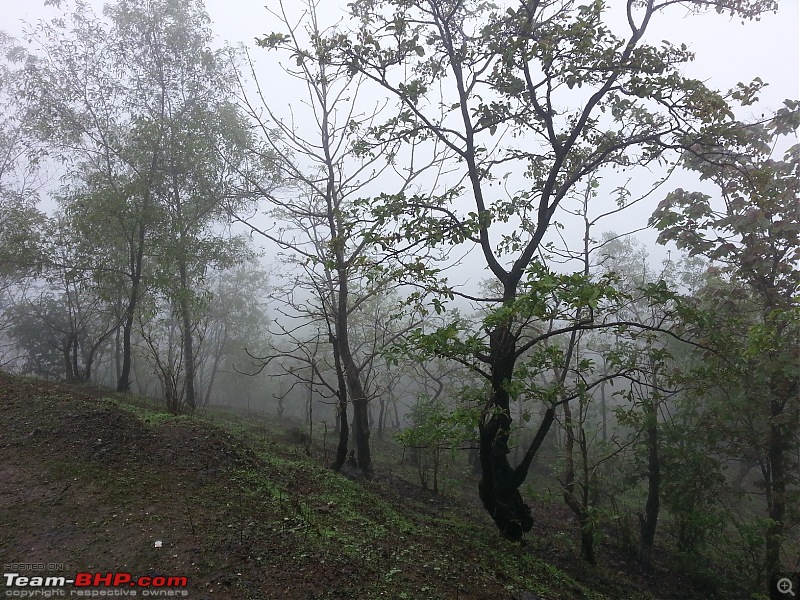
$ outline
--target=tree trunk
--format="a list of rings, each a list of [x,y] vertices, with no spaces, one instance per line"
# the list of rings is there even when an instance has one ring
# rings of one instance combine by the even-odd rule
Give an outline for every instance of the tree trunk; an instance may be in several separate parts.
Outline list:
[[[310,427],[312,426],[313,414],[312,401],[313,403],[313,393],[314,375],[313,364],[312,367],[310,377],[311,380],[308,386],[308,394],[306,402],[305,413],[305,418],[306,424]]]
[[[285,409],[283,402],[284,398],[281,395],[277,400],[277,415],[278,419],[281,419],[284,411]]]
[[[347,387],[336,338],[332,340],[335,368],[337,373],[338,387],[337,427],[339,432],[338,443],[334,462],[331,467],[334,470],[339,471],[344,465],[347,458],[347,451],[349,443],[349,428],[347,411],[348,397]]]
[[[183,329],[184,360],[185,378],[185,402],[190,412],[194,412],[196,405],[195,378],[194,350],[190,311],[186,300],[182,298],[181,306]],[[188,289],[184,289],[184,293],[188,293]]]
[[[97,346],[90,348],[85,359],[84,364],[84,368],[82,372],[82,381],[86,383],[90,382],[92,374],[92,369],[96,354]]]
[[[600,385],[600,404],[602,423],[601,435],[603,443],[608,441],[608,433],[607,422],[608,412],[606,394],[606,383],[604,380]],[[604,363],[603,377],[608,375],[608,367],[606,363]]]
[[[137,245],[131,252],[131,287],[123,329],[122,365],[117,385],[117,392],[129,392],[131,383],[130,378],[131,373],[132,355],[131,335],[140,293],[141,279],[145,242],[146,228],[142,217],[139,226]]]
[[[339,389],[338,393],[339,397],[338,412],[338,417],[337,421],[339,430],[339,434],[337,448],[335,458],[331,468],[337,471],[343,467],[347,458],[347,451],[349,443],[349,428],[347,410],[347,393],[345,387]]]
[[[440,453],[441,451],[439,447],[438,442],[434,442],[433,449],[433,493],[438,495],[439,491],[439,479],[440,457]]]
[[[75,380],[75,373],[74,373],[71,355],[71,341],[69,336],[65,336],[62,340],[62,354],[64,362],[65,372],[65,379],[67,383],[73,383]]]
[[[175,203],[175,212],[176,224],[179,233],[180,245],[178,260],[178,264],[180,280],[180,297],[179,304],[182,318],[185,380],[185,401],[190,413],[193,413],[196,407],[195,376],[195,362],[190,304],[189,300],[191,295],[187,265],[187,257],[186,226],[183,221],[182,202],[177,190],[181,189],[177,181],[177,172],[173,165],[173,191]]]
[[[524,503],[518,489],[525,479],[532,455],[538,447],[532,448],[540,436],[536,438],[524,461],[516,470],[512,468],[508,460],[511,419],[509,406],[510,397],[505,385],[512,379],[515,362],[515,340],[508,326],[503,324],[495,327],[490,336],[492,376],[492,388],[487,410],[479,424],[481,479],[479,483],[479,495],[484,506],[504,536],[511,540],[518,541],[522,539],[523,534],[531,530],[534,523],[529,505]]]
[[[401,420],[399,415],[399,411],[397,399],[393,398],[392,403],[394,418],[393,428],[396,430],[401,430]]]
[[[134,304],[129,304],[125,321],[123,325],[122,344],[122,358],[117,385],[117,392],[126,392],[130,390],[131,380],[130,382],[131,364],[131,336],[135,311]]]
[[[468,458],[468,462],[471,469],[472,474],[477,475],[481,474],[480,449],[480,444],[477,445],[471,442]]]
[[[121,361],[122,357],[121,354],[122,350],[121,343],[122,317],[122,301],[121,296],[118,297],[117,310],[119,311],[116,316],[119,318],[115,332],[114,354],[115,376],[116,380],[119,381],[121,374]]]
[[[771,399],[769,429],[767,444],[767,454],[769,462],[769,478],[766,482],[767,486],[767,493],[768,513],[770,520],[766,530],[765,551],[765,569],[767,573],[773,573],[781,571],[781,550],[784,534],[784,522],[786,510],[786,471],[784,430],[785,426],[779,418],[784,412],[782,404],[779,400]]]
[[[582,558],[587,562],[592,565],[596,564],[595,543],[595,526],[587,514],[580,520],[581,528],[581,550]]]
[[[367,476],[371,476],[373,469],[369,441],[370,433],[368,400],[360,378],[360,371],[353,357],[349,342],[349,301],[348,270],[340,249],[337,255],[338,298],[335,308],[336,312],[336,336],[335,343],[338,347],[339,355],[353,409],[353,435],[355,444],[357,465]]]
[[[565,444],[565,477],[563,494],[565,502],[577,517],[580,525],[581,549],[582,558],[590,564],[595,564],[596,558],[594,543],[595,531],[595,525],[591,513],[591,484],[588,466],[588,450],[584,431],[581,423],[575,423],[573,419],[570,404],[567,402],[563,404],[564,416]],[[576,437],[576,431],[580,431],[580,454],[582,461],[582,480],[581,493],[576,495],[576,485],[574,452]]]
[[[371,452],[369,443],[370,433],[368,411],[369,413],[369,404],[366,398],[359,377],[348,378],[352,390],[353,400],[353,436],[356,449],[357,463],[359,468],[368,476],[372,475],[373,469],[371,458]]]
[[[203,406],[207,406],[210,404],[210,400],[211,394],[219,368],[221,361],[222,352],[217,352],[214,359],[209,377],[207,386],[203,400]]]
[[[385,423],[386,415],[386,409],[387,401],[382,397],[379,402],[380,402],[380,406],[377,432],[378,438],[382,440],[384,436]]]
[[[78,360],[79,354],[79,345],[77,335],[72,337],[71,346],[72,372],[74,381],[81,382],[83,380],[79,366]]]
[[[640,539],[637,558],[642,567],[649,570],[651,567],[652,549],[657,526],[660,504],[660,464],[658,448],[658,403],[652,399],[646,404],[646,442],[648,453],[648,493],[645,508],[645,514],[640,516]]]
[[[311,450],[313,439],[313,395],[314,373],[314,366],[312,362],[311,377],[311,381],[309,387],[309,391],[307,413],[308,435],[305,447],[305,451],[308,456],[311,456]]]

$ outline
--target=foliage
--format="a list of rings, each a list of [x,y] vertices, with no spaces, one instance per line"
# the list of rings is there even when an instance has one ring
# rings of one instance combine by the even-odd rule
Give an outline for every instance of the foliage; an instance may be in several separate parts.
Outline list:
[[[446,451],[450,451],[451,458],[465,443],[474,441],[479,413],[479,409],[466,407],[451,408],[439,398],[418,398],[408,416],[409,426],[397,435],[397,439],[410,451],[417,466],[420,483],[424,488],[428,489],[429,474],[432,478],[432,489],[435,494],[440,491],[439,480],[442,464],[447,455]]]
[[[25,50],[0,33],[0,343],[16,345],[19,367],[50,378],[116,380],[118,389],[156,387],[174,414],[217,401],[249,403],[273,391],[253,371],[281,377],[279,404],[298,385],[308,393],[306,452],[312,452],[315,401],[335,407],[339,438],[335,469],[351,451],[365,474],[373,473],[370,435],[377,412],[379,434],[391,406],[398,427],[406,407],[411,425],[397,436],[416,459],[421,484],[438,490],[447,452],[469,445],[481,474],[479,498],[504,537],[519,541],[533,528],[533,512],[520,493],[541,448],[563,457],[535,467],[544,480],[557,464],[557,487],[579,522],[583,555],[592,561],[609,519],[633,543],[634,515],[639,515],[639,562],[648,568],[658,529],[673,533],[683,558],[696,564],[724,555],[735,532],[743,547],[730,560],[757,579],[785,565],[798,515],[800,412],[800,147],[791,138],[800,126],[800,104],[793,100],[757,122],[740,122],[740,109],[754,106],[765,83],[759,79],[719,92],[684,72],[694,55],[685,43],[649,39],[658,19],[672,11],[721,13],[749,20],[777,7],[775,0],[640,0],[606,1],[352,0],[343,19],[329,25],[317,0],[274,3],[267,11],[278,27],[255,40],[284,77],[251,82],[257,68],[228,46],[218,50],[201,0],[116,0],[96,15],[85,1],[51,1],[60,17],[27,28]],[[308,502],[291,508],[286,519],[322,544],[345,543],[348,557],[374,557],[391,526],[408,535],[411,527],[390,510],[375,518],[358,516],[359,488],[312,469],[327,492],[345,491],[343,503],[318,515]],[[594,239],[593,226],[654,194],[678,168],[693,171],[704,191],[674,190],[659,204],[650,222],[662,244],[673,244],[690,256],[652,273],[645,250],[616,233]],[[265,495],[271,510],[282,510],[289,484],[243,469],[234,480],[251,502]],[[44,156],[63,171],[52,221],[36,209]],[[460,264],[491,278],[473,293],[449,273]],[[760,472],[759,497],[748,496],[734,477],[735,466]],[[605,190],[619,174],[655,183],[637,200],[626,186]],[[265,242],[274,262],[267,277],[242,229]],[[375,581],[387,585],[401,578],[402,567],[383,562]],[[581,250],[567,243],[578,219],[585,224]],[[274,458],[269,467],[291,467],[299,478],[309,466]],[[498,552],[475,540],[487,565]],[[706,567],[691,571],[708,584]]]
[[[13,324],[8,332],[15,341],[20,356],[15,362],[18,371],[28,373],[48,379],[57,379],[64,375],[64,365],[59,336],[59,329],[66,332],[69,328],[63,304],[53,297],[44,297],[39,300],[36,312],[32,312],[24,303],[17,304],[8,311],[13,317]]]
[[[757,461],[764,477],[767,519],[763,562],[765,572],[777,572],[781,566],[781,550],[787,531],[797,523],[788,507],[793,505],[798,472],[794,456],[800,430],[800,267],[800,204],[796,201],[800,186],[800,146],[792,146],[780,161],[771,158],[777,143],[800,126],[800,104],[787,100],[784,107],[763,123],[740,126],[724,138],[704,141],[687,151],[686,165],[719,186],[721,199],[714,203],[709,195],[678,190],[667,196],[653,215],[652,223],[660,232],[659,241],[673,240],[691,253],[704,255],[722,266],[709,269],[707,282],[693,302],[688,302],[684,317],[707,349],[698,368],[688,370],[686,379],[696,395],[707,399],[718,428],[725,432],[715,440],[720,454]]]
[[[452,181],[441,181],[422,197],[387,203],[391,217],[413,232],[411,239],[450,244],[461,241],[475,244],[500,288],[500,297],[483,298],[489,314],[484,328],[460,340],[451,327],[440,328],[432,342],[461,352],[479,350],[461,362],[474,365],[492,384],[481,423],[482,482],[479,490],[486,509],[506,536],[518,540],[532,525],[531,514],[518,492],[537,447],[552,422],[552,411],[522,463],[512,467],[506,459],[511,421],[510,403],[520,380],[517,362],[521,355],[551,337],[595,326],[593,306],[604,293],[579,283],[574,296],[565,298],[562,307],[581,305],[590,317],[523,342],[518,324],[541,316],[550,280],[535,261],[561,204],[576,196],[575,191],[604,170],[629,170],[668,160],[668,150],[691,146],[699,136],[728,131],[734,118],[724,95],[681,73],[682,66],[694,57],[685,45],[648,44],[644,38],[650,24],[667,5],[627,1],[627,28],[623,34],[609,26],[615,6],[598,1],[582,5],[554,2],[524,2],[519,7],[478,2],[397,1],[387,6],[374,0],[358,0],[349,4],[357,30],[328,36],[336,63],[365,78],[398,102],[396,115],[370,131],[377,140],[402,139],[409,145],[431,140],[454,155]],[[775,7],[773,2],[737,2],[724,4],[724,10],[750,18]],[[713,4],[699,1],[683,3],[698,11]],[[491,190],[496,183],[506,186],[503,195]]]
[[[66,221],[83,255],[105,258],[68,266],[88,272],[108,303],[115,305],[121,331],[121,363],[117,368],[119,390],[128,390],[132,368],[132,339],[138,304],[150,294],[162,294],[180,320],[185,391],[189,407],[195,406],[195,327],[206,306],[202,283],[209,269],[228,267],[249,255],[247,241],[227,234],[224,206],[234,197],[242,198],[241,172],[260,169],[264,163],[247,163],[244,149],[253,141],[241,112],[228,98],[232,82],[229,69],[230,50],[211,50],[212,35],[202,3],[167,0],[149,3],[120,0],[106,7],[103,18],[96,16],[85,2],[62,8],[64,16],[30,29],[26,35],[31,48],[25,64],[26,117],[37,136],[65,166],[66,174],[59,197]]]
[[[720,202],[712,202],[711,195],[678,189],[667,196],[654,213],[651,222],[659,232],[659,242],[674,241],[680,249],[688,250],[690,255],[700,254],[722,265],[726,272],[756,290],[773,308],[792,302],[800,283],[800,271],[795,267],[800,261],[800,207],[796,200],[800,190],[800,144],[789,147],[780,161],[772,158],[776,141],[794,133],[800,126],[800,103],[787,100],[784,107],[765,122],[751,125],[741,124],[725,137],[700,142],[686,151],[685,164],[687,168],[697,171],[703,180],[709,180],[716,184],[721,194]]]

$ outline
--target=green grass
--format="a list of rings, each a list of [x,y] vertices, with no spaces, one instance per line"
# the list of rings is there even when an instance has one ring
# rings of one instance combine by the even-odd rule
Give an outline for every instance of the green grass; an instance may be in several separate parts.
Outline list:
[[[400,446],[387,439],[372,446],[380,474],[391,473],[390,482],[353,482],[306,456],[302,446],[287,441],[286,430],[258,415],[251,416],[207,410],[195,417],[177,417],[140,398],[112,394],[99,400],[100,405],[117,407],[134,415],[147,430],[202,423],[201,431],[217,428],[236,439],[229,449],[220,434],[211,435],[213,447],[234,458],[242,441],[254,452],[256,460],[229,463],[237,466],[192,478],[192,466],[184,464],[187,479],[178,481],[165,470],[151,466],[146,450],[133,467],[108,468],[94,461],[62,461],[55,457],[47,458],[47,476],[56,480],[79,479],[113,511],[136,506],[136,489],[143,484],[156,495],[143,506],[171,504],[171,527],[189,530],[210,549],[201,573],[232,570],[232,560],[250,560],[269,569],[288,564],[311,573],[324,563],[353,574],[338,581],[340,587],[317,597],[451,599],[459,596],[480,597],[532,593],[551,600],[578,598],[597,600],[623,597],[643,600],[652,596],[617,584],[624,593],[600,593],[583,577],[590,567],[578,571],[579,581],[552,562],[501,538],[470,495],[471,505],[464,504],[458,493],[474,494],[474,484],[460,485],[458,474],[464,468],[458,465],[442,475],[448,494],[436,498],[413,489],[417,483],[414,468],[400,465]],[[103,542],[105,529],[115,524],[105,512],[90,516],[87,524]],[[43,393],[35,410],[47,412],[49,403],[68,401],[67,395]],[[143,521],[148,533],[166,525],[158,508]],[[241,598],[259,598],[258,591],[235,579],[231,584]],[[390,483],[405,473],[407,484],[393,489]],[[336,443],[333,434],[328,434],[329,449]],[[321,454],[317,437],[313,453]],[[172,435],[182,430],[163,432]]]
[[[301,561],[312,556],[339,555],[341,559],[357,560],[366,571],[375,573],[373,579],[362,582],[357,594],[366,598],[422,598],[434,600],[451,598],[459,588],[458,578],[452,574],[457,560],[440,545],[439,532],[445,530],[459,539],[462,546],[487,559],[471,570],[471,576],[490,581],[502,572],[508,594],[525,591],[553,598],[581,597],[590,600],[603,600],[607,597],[587,588],[554,566],[523,552],[516,546],[503,540],[496,534],[456,515],[421,521],[415,513],[415,502],[410,499],[402,512],[371,492],[364,484],[344,478],[306,457],[299,447],[281,443],[283,429],[267,423],[249,421],[236,413],[205,410],[198,419],[213,425],[246,442],[253,448],[265,466],[265,470],[241,469],[232,473],[231,482],[246,500],[268,504],[275,514],[275,521],[255,524],[257,529],[286,531],[294,535],[294,560]],[[185,418],[122,402],[119,406],[131,412],[151,426]],[[385,441],[375,447],[385,449],[383,453],[399,463],[399,453],[395,444]],[[299,494],[291,488],[296,481],[313,481],[313,487]],[[241,521],[232,510],[228,528],[241,527]],[[395,470],[415,475],[413,467]],[[445,489],[455,489],[457,485],[454,479]]]

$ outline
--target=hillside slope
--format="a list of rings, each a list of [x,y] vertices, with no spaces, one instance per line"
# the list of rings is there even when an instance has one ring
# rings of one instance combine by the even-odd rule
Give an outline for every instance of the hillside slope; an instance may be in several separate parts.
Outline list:
[[[194,599],[427,598],[549,600],[573,598],[596,599],[655,598],[630,577],[582,567],[555,567],[539,548],[521,548],[500,538],[480,511],[452,500],[427,496],[409,482],[387,477],[370,482],[354,482],[332,472],[276,440],[276,435],[240,436],[200,420],[168,417],[136,408],[129,399],[101,389],[53,384],[0,374],[0,555],[8,572],[9,563],[52,564],[49,574],[71,576],[77,572],[127,572],[137,576],[187,577],[188,587],[174,593]],[[16,570],[24,575],[42,575],[45,571]],[[109,591],[144,593],[141,587]]]

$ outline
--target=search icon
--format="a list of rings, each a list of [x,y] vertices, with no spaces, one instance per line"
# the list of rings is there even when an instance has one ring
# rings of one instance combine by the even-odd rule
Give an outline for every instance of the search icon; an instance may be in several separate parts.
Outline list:
[[[792,580],[786,577],[781,577],[777,582],[776,587],[778,592],[784,595],[790,595],[794,598],[796,595],[793,589],[793,584]]]

